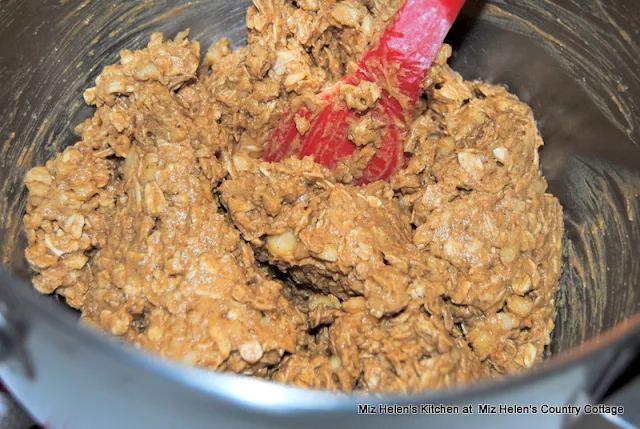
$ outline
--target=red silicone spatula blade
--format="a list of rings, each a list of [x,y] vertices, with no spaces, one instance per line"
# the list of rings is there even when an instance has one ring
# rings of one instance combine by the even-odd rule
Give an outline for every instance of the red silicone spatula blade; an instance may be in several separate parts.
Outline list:
[[[292,155],[315,157],[316,162],[331,168],[341,159],[353,153],[357,148],[348,138],[349,126],[368,115],[384,123],[383,143],[357,182],[361,184],[387,179],[405,160],[402,145],[407,126],[420,93],[420,87],[444,40],[465,0],[407,0],[394,17],[375,46],[362,57],[355,73],[346,76],[333,88],[322,97],[328,102],[319,112],[311,113],[305,106],[293,115],[289,113],[283,117],[271,140],[266,146],[263,157],[266,161],[278,161]],[[376,106],[364,113],[359,113],[349,110],[339,96],[339,86],[345,83],[356,85],[363,81],[375,82],[382,90],[382,95]],[[302,136],[298,133],[294,120],[296,114],[312,121],[310,129]]]

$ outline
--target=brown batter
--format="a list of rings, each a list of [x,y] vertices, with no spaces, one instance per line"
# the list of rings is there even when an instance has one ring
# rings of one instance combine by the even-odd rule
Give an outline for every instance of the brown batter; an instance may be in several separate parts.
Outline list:
[[[554,299],[561,267],[562,212],[557,199],[545,193],[546,183],[540,174],[537,150],[542,143],[529,108],[500,86],[465,81],[445,63],[452,51],[445,44],[427,80],[404,150],[411,155],[409,166],[387,182],[358,187],[342,184],[350,169],[331,172],[307,159],[270,164],[258,160],[282,113],[315,100],[315,95],[341,77],[376,39],[396,10],[397,0],[278,0],[267,2],[256,0],[247,13],[248,46],[233,52],[225,39],[210,47],[201,66],[199,43],[189,41],[187,31],[168,41],[154,33],[146,50],[122,51],[120,64],[108,66],[83,97],[98,110],[77,129],[82,140],[26,175],[29,198],[24,222],[29,241],[26,257],[36,273],[32,282],[41,293],[58,293],[81,312],[84,321],[149,351],[206,368],[252,375],[300,386],[335,390],[408,391],[441,387],[517,372],[540,361],[554,326]],[[352,131],[354,142],[376,142],[374,123]]]

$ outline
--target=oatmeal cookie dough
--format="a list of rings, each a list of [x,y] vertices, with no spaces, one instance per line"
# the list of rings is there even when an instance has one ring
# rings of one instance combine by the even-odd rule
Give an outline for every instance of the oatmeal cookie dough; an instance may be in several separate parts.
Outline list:
[[[404,145],[410,163],[387,182],[358,187],[340,183],[345,171],[330,172],[306,157],[271,164],[260,161],[262,149],[283,113],[317,103],[317,95],[347,72],[378,37],[401,2],[391,0],[257,1],[247,12],[248,46],[234,51],[223,38],[202,54],[199,43],[188,39],[188,30],[169,40],[155,33],[145,50],[121,52],[120,63],[106,67],[83,98],[97,109],[94,116],[78,126],[79,141],[46,163],[31,170],[24,180],[29,192],[24,224],[29,244],[25,255],[34,272],[33,285],[44,294],[58,293],[82,313],[82,321],[145,350],[205,368],[255,376],[302,387],[347,391],[412,391],[445,387],[523,371],[540,361],[553,329],[554,299],[561,268],[562,211],[540,174],[538,150],[542,143],[530,108],[499,86],[466,81],[446,64],[452,49],[444,45],[427,79]],[[363,147],[376,146],[376,124],[362,123],[351,130],[352,140]]]

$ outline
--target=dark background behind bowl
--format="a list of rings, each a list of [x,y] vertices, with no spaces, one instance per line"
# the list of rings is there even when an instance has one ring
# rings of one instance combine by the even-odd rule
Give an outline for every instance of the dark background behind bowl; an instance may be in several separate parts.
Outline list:
[[[532,107],[547,145],[541,151],[542,166],[552,191],[564,205],[567,236],[565,266],[558,302],[557,326],[550,349],[553,354],[574,347],[623,321],[640,310],[640,147],[638,107],[640,99],[640,70],[637,26],[632,24],[640,9],[633,1],[509,1],[469,1],[448,40],[456,50],[451,64],[466,78],[504,84]],[[219,37],[229,37],[236,48],[244,43],[244,13],[249,2],[221,1],[179,2],[165,1],[107,2],[83,0],[43,1],[0,0],[0,137],[0,253],[4,266],[24,280],[17,287],[28,287],[29,274],[23,255],[25,240],[21,224],[26,195],[22,181],[27,169],[42,163],[76,140],[72,128],[93,112],[82,102],[82,94],[105,65],[118,61],[118,50],[144,48],[152,31],[163,31],[170,37],[189,26],[192,38],[200,41],[204,49]],[[202,20],[203,16],[225,16],[223,20]]]

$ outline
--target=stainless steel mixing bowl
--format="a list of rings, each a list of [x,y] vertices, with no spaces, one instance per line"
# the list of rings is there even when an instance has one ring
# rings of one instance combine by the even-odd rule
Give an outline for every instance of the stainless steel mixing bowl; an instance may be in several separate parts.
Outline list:
[[[564,273],[558,299],[557,327],[550,348],[551,360],[528,374],[496,382],[408,396],[365,397],[300,390],[239,376],[212,373],[164,362],[77,326],[75,314],[54,299],[37,295],[29,286],[29,272],[22,254],[26,243],[20,226],[25,203],[24,173],[74,141],[73,126],[92,113],[82,102],[82,90],[92,85],[102,66],[117,61],[120,48],[140,49],[154,30],[172,35],[188,26],[204,46],[225,35],[238,47],[244,40],[244,14],[249,1],[215,0],[189,1],[0,0],[0,255],[0,375],[37,420],[56,428],[178,428],[241,427],[320,428],[340,426],[378,428],[396,424],[406,427],[495,427],[510,426],[553,427],[586,426],[593,416],[579,421],[567,415],[538,413],[526,417],[510,414],[427,415],[375,416],[358,415],[357,403],[465,404],[573,404],[632,401],[640,387],[632,369],[619,376],[637,356],[640,331],[640,114],[640,36],[638,22],[640,3],[629,0],[505,0],[469,1],[449,38],[455,49],[453,64],[466,78],[504,83],[533,108],[546,144],[540,156],[551,189],[565,207],[567,239]],[[621,418],[633,419],[633,406]]]

